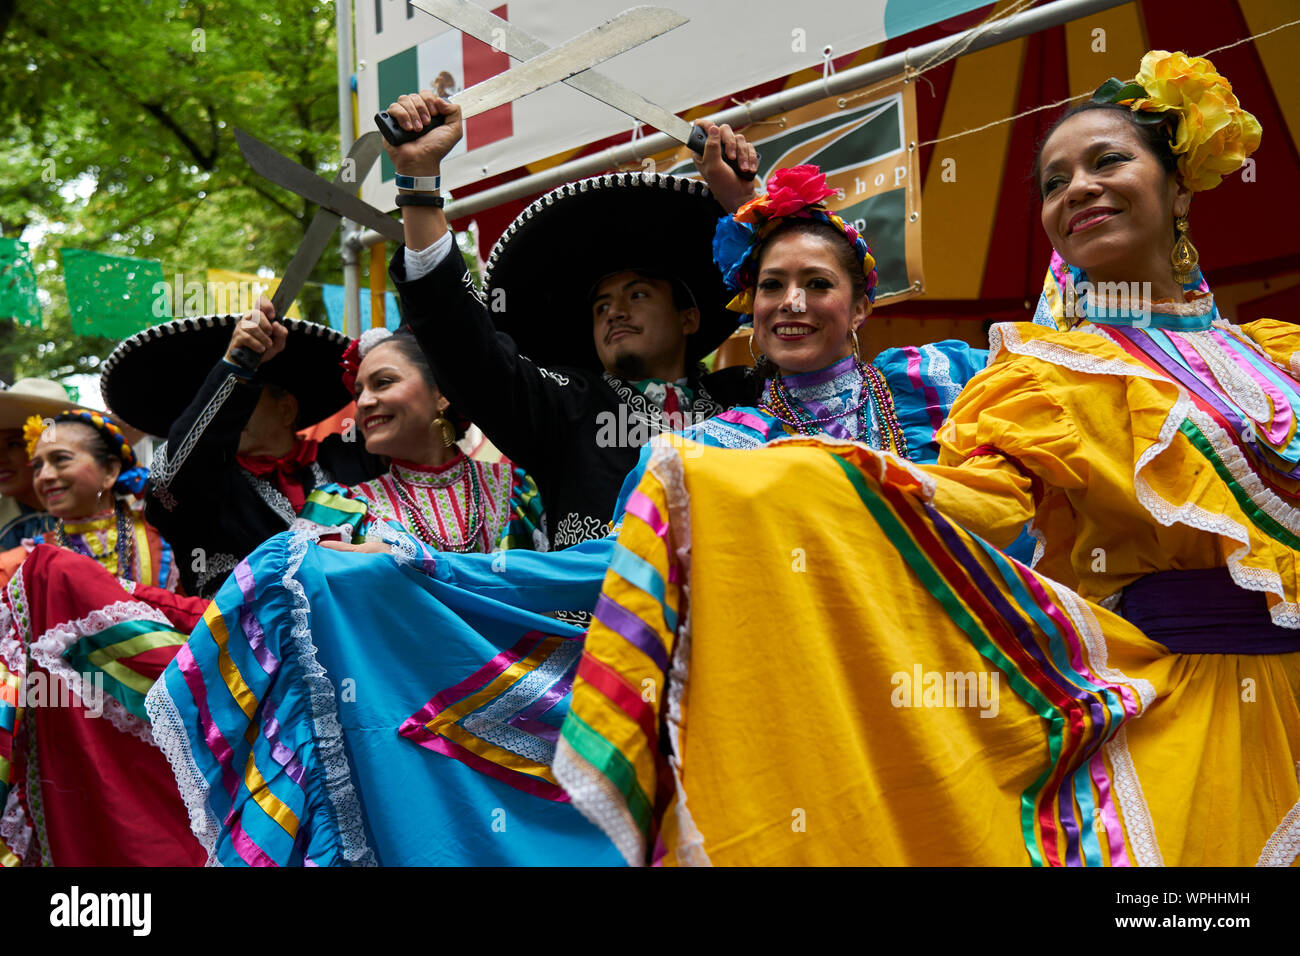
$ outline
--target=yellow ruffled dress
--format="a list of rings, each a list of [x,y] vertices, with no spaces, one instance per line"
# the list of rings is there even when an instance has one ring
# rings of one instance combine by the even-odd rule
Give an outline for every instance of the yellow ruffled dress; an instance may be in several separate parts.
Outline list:
[[[632,864],[1111,865],[1293,865],[1300,851],[1300,653],[1174,653],[1105,607],[1126,585],[1162,571],[1229,568],[1237,587],[1262,592],[1258,614],[1283,642],[1297,636],[1293,482],[1248,456],[1281,463],[1295,451],[1295,425],[1279,428],[1282,396],[1261,408],[1221,354],[1204,360],[1232,380],[1221,395],[1260,414],[1258,441],[1234,440],[1192,393],[1098,329],[1063,332],[1026,324],[998,327],[992,365],[973,379],[952,409],[939,466],[914,466],[859,445],[795,438],[750,451],[664,445],[657,448],[629,506],[580,666],[553,768],[578,808],[606,830]],[[1264,322],[1174,337],[1273,358],[1271,375],[1287,375],[1300,330]],[[1044,545],[1034,571],[999,552],[1031,517]]]
[[[989,368],[970,382],[941,431],[940,464],[927,470],[937,480],[934,502],[944,513],[994,544],[1007,544],[1029,518],[1041,543],[1035,569],[1093,601],[1112,604],[1126,586],[1157,572],[1227,568],[1236,587],[1263,593],[1278,635],[1296,637],[1290,653],[1233,653],[1233,628],[1224,628],[1217,653],[1173,653],[1153,640],[1144,667],[1124,671],[1151,681],[1159,696],[1128,739],[1166,863],[1205,864],[1292,862],[1300,845],[1300,711],[1300,614],[1297,607],[1297,481],[1274,466],[1295,442],[1295,422],[1282,389],[1257,387],[1242,356],[1251,348],[1271,364],[1279,382],[1300,367],[1300,326],[1263,319],[1239,328],[1217,320],[1210,330],[1164,334],[1161,341],[1178,343],[1179,355],[1198,355],[1212,371],[1215,396],[1245,410],[1234,428],[1188,388],[1160,373],[1136,342],[1163,334],[1088,326],[1065,333],[1030,324],[999,325]]]

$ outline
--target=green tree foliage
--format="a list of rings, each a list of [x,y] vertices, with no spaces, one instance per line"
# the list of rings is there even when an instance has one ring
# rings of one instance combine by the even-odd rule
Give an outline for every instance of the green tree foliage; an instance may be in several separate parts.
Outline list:
[[[0,378],[92,372],[115,342],[72,336],[57,249],[66,246],[163,261],[165,273],[201,281],[207,266],[250,272],[266,267],[280,272],[290,259],[316,207],[262,180],[243,163],[232,134],[235,127],[247,129],[304,165],[332,178],[339,164],[334,7],[328,2],[269,3],[257,0],[0,0],[0,132],[7,146],[0,156],[0,232],[30,241],[43,299],[44,328],[25,328],[0,319]],[[341,283],[338,256],[328,249],[312,279]],[[318,291],[309,288],[299,306],[312,318],[324,319]]]

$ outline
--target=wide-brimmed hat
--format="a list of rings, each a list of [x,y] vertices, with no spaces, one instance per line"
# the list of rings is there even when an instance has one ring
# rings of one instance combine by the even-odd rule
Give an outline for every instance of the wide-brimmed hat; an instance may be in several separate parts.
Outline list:
[[[48,419],[59,413],[78,407],[76,403],[72,402],[63,386],[55,382],[41,379],[24,378],[0,392],[0,429],[22,428],[26,420],[33,415]]]
[[[52,418],[60,413],[83,407],[77,403],[71,401],[65,388],[59,383],[43,379],[26,378],[15,381],[11,386],[0,390],[0,429],[21,429],[30,417]],[[126,434],[128,442],[137,443],[144,435],[110,413],[104,414]]]
[[[693,362],[711,353],[736,327],[737,317],[725,309],[728,296],[711,254],[715,226],[724,211],[704,183],[676,176],[647,173],[617,173],[566,184],[537,199],[514,220],[495,245],[484,270],[490,314],[497,328],[511,336],[520,352],[539,364],[601,368],[593,341],[589,296],[600,278],[622,271],[640,271],[677,279],[689,289],[700,312],[700,329],[687,339],[687,360]]]
[[[101,366],[101,392],[106,405],[126,422],[152,435],[166,436],[171,426],[191,402],[215,363],[224,356],[239,315],[232,314],[175,319],[145,330],[122,341]],[[279,386],[297,397],[300,423],[307,427],[333,415],[353,398],[342,383],[339,363],[350,339],[324,325],[292,319],[280,320],[290,333],[284,351],[259,370],[261,382]]]

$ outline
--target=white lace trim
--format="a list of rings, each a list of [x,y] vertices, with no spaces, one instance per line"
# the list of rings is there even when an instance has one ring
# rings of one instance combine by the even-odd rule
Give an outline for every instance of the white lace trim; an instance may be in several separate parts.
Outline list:
[[[437,559],[432,551],[428,551],[423,544],[415,536],[400,530],[386,522],[380,522],[371,528],[371,536],[376,536],[391,547],[394,559],[398,565],[414,565],[429,558]]]
[[[1166,377],[1152,372],[1143,366],[1117,359],[1104,359],[1068,348],[1058,343],[1035,338],[1027,342],[1021,339],[1015,323],[999,323],[991,327],[989,335],[991,356],[1004,348],[1015,354],[1027,355],[1063,367],[1088,374],[1103,375],[1135,376],[1169,382]],[[1088,323],[1067,334],[1086,333],[1106,338],[1101,332]]]
[[[325,535],[334,534],[340,535],[343,542],[352,543],[353,529],[352,525],[345,523],[331,526],[318,523],[309,519],[298,517],[293,520],[288,529],[291,534],[304,534],[312,541],[317,541]]]
[[[684,699],[688,690],[691,634],[690,565],[692,543],[688,493],[685,486],[684,466],[678,448],[670,442],[655,441],[647,469],[663,486],[668,507],[672,541],[680,573],[681,604],[686,609],[679,621],[669,672],[666,676],[665,699],[667,710],[665,721],[670,747],[668,762],[672,769],[676,794],[675,808],[678,830],[675,858],[680,866],[712,866],[704,846],[704,840],[689,811],[681,770],[681,737],[684,726]]]
[[[1210,513],[1189,502],[1176,508],[1157,495],[1143,479],[1138,500],[1160,521],[1162,514],[1172,518],[1165,525],[1175,520],[1238,542],[1242,546],[1228,556],[1227,565],[1235,583],[1243,589],[1271,593],[1279,599],[1270,609],[1271,622],[1280,627],[1300,629],[1300,604],[1287,602],[1281,577],[1275,570],[1244,566],[1242,559],[1249,554],[1249,531],[1245,526],[1227,516]],[[1300,515],[1264,486],[1239,450],[1216,423],[1202,412],[1194,409],[1184,394],[1179,401],[1187,405],[1187,417],[1201,430],[1240,487],[1246,492],[1251,501],[1293,533],[1300,533]]]
[[[1272,404],[1261,387],[1230,358],[1223,354],[1221,346],[1211,330],[1200,332],[1177,333],[1202,359],[1222,388],[1247,417],[1265,425],[1273,419]]]
[[[191,831],[208,854],[207,866],[219,865],[216,858],[216,844],[222,828],[210,805],[210,787],[193,756],[186,728],[167,689],[165,680],[159,679],[145,697],[145,708],[150,720],[155,743],[169,763],[176,781],[179,793],[188,813]]]
[[[1036,514],[1026,526],[1026,531],[1034,541],[1034,551],[1029,563],[1029,568],[1036,568],[1046,551],[1046,538],[1044,532],[1036,526],[1037,516]]]
[[[1256,865],[1263,867],[1290,867],[1300,855],[1300,801],[1292,808],[1265,844]]]
[[[675,810],[678,826],[678,844],[672,851],[682,865],[711,865],[703,846],[703,839],[688,810],[680,770],[680,735],[683,722],[683,700],[687,686],[689,654],[689,579],[690,523],[682,464],[676,447],[681,438],[658,436],[651,440],[653,450],[646,470],[662,483],[668,502],[677,560],[682,564],[682,592],[686,613],[678,627],[672,660],[663,689],[671,754],[667,758],[673,773],[676,793]],[[630,866],[646,865],[647,849],[643,835],[614,786],[561,737],[551,769],[577,809],[611,839]]]
[[[338,827],[341,855],[353,866],[377,866],[377,861],[367,842],[359,798],[352,780],[352,772],[343,743],[343,731],[339,720],[334,686],[323,667],[317,662],[317,650],[311,638],[310,621],[311,610],[304,588],[297,575],[312,539],[310,534],[295,533],[290,540],[288,562],[282,578],[283,585],[293,598],[291,637],[306,684],[319,757],[325,774],[323,786],[334,808]]]
[[[1300,605],[1287,602],[1280,576],[1273,570],[1245,567],[1241,559],[1250,553],[1250,536],[1246,527],[1227,516],[1211,513],[1189,501],[1175,506],[1156,493],[1141,473],[1172,444],[1183,421],[1190,419],[1208,439],[1232,475],[1255,504],[1294,533],[1300,534],[1300,514],[1266,488],[1230,439],[1209,417],[1196,409],[1184,387],[1161,374],[1120,360],[1102,359],[1042,340],[1022,341],[1013,323],[994,326],[990,333],[998,347],[1087,374],[1132,376],[1161,382],[1177,388],[1178,397],[1165,420],[1155,442],[1140,456],[1134,467],[1134,486],[1138,501],[1158,523],[1167,527],[1177,523],[1235,541],[1241,546],[1226,558],[1234,582],[1243,589],[1270,592],[1280,599],[1270,610],[1274,625],[1300,629]],[[1074,333],[1096,334],[1085,325]]]
[[[1108,662],[1108,647],[1104,633],[1087,602],[1076,592],[1050,579],[1040,575],[1040,579],[1048,583],[1058,600],[1070,614],[1072,620],[1083,641],[1089,666],[1099,677],[1110,683],[1128,686],[1136,693],[1142,705],[1143,712],[1153,704],[1158,696],[1154,685],[1144,678],[1131,678],[1120,671],[1111,667]]]
[[[748,430],[719,419],[713,418],[699,424],[686,432],[686,437],[693,438],[697,435],[709,436],[721,447],[731,449],[750,449],[760,447],[764,444],[763,439],[750,435]]]
[[[1102,747],[1112,767],[1112,791],[1119,806],[1124,828],[1137,866],[1149,867],[1164,865],[1149,807],[1127,744],[1126,724]],[[1145,679],[1129,677],[1108,664],[1108,648],[1103,631],[1087,602],[1072,590],[1050,579],[1041,578],[1049,585],[1057,601],[1068,613],[1083,642],[1087,666],[1102,679],[1112,684],[1122,684],[1133,690],[1141,702],[1142,710],[1134,719],[1139,718],[1155,701],[1157,694],[1153,685]]]
[[[1113,772],[1112,789],[1123,817],[1123,822],[1135,863],[1141,867],[1161,867],[1165,866],[1150,814],[1127,743],[1127,726],[1121,726],[1112,739],[1104,745],[1104,752],[1110,760]]]
[[[24,640],[15,624],[6,604],[0,601],[0,635],[0,658],[9,671],[21,678],[25,675],[26,655]]]
[[[61,624],[49,629],[30,644],[33,659],[51,674],[65,681],[79,700],[93,709],[102,708],[102,712],[116,730],[136,737],[152,746],[156,746],[149,724],[132,713],[120,702],[109,694],[98,692],[93,685],[87,686],[84,676],[73,669],[61,656],[65,650],[86,636],[100,632],[119,623],[143,619],[155,622],[170,630],[172,625],[163,614],[146,604],[136,601],[121,601],[97,610],[74,622]]]
[[[3,815],[0,819],[0,837],[19,860],[24,860],[30,847],[34,832],[33,828],[28,820],[19,796],[21,787],[15,786],[9,791]]]
[[[646,866],[645,841],[622,797],[611,782],[600,773],[562,737],[557,742],[552,771],[557,780],[569,796],[573,806],[610,838],[630,867]]]
[[[963,384],[954,381],[951,374],[951,360],[946,352],[932,344],[919,346],[919,351],[929,358],[930,384],[937,392],[943,407],[949,408],[963,389]]]
[[[1300,535],[1300,511],[1291,506],[1267,488],[1236,445],[1222,428],[1203,412],[1195,409],[1190,416],[1192,421],[1210,441],[1214,449],[1234,478],[1254,503],[1267,514],[1294,534]]]
[[[1075,292],[1075,301],[1084,300],[1095,314],[1110,313],[1120,313],[1168,315],[1184,317],[1192,317],[1208,315],[1214,311],[1214,297],[1209,294],[1199,296],[1189,301],[1180,302],[1152,300],[1136,296],[1129,298],[1122,294],[1115,297],[1097,292],[1090,292],[1081,297]],[[1074,289],[1073,281],[1069,288]]]

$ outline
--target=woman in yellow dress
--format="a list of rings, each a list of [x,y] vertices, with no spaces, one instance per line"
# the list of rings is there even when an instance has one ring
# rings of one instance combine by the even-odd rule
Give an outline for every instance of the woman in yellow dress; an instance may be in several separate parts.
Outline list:
[[[1300,555],[1300,436],[1298,432],[1300,327],[1266,319],[1238,327],[1219,316],[1187,235],[1191,199],[1237,170],[1259,143],[1261,130],[1208,60],[1153,50],[1130,83],[1111,80],[1086,104],[1063,116],[1044,142],[1034,169],[1043,201],[1041,222],[1056,251],[1035,323],[995,326],[990,367],[968,385],[942,431],[935,504],[966,527],[1001,546],[1030,518],[1041,543],[1036,569],[1135,622],[1158,648],[1152,665],[1161,705],[1142,718],[1148,733],[1129,735],[1166,858],[1192,864],[1268,862],[1294,858],[1300,837],[1296,760],[1300,737],[1300,607],[1297,603],[1297,559]]]
[[[1065,263],[1049,276],[1040,313],[1058,323],[994,327],[992,365],[969,382],[940,432],[940,464],[917,467],[859,445],[796,437],[751,452],[660,444],[630,501],[619,544],[634,556],[606,576],[603,599],[627,614],[595,614],[554,768],[576,805],[604,827],[631,862],[1115,865],[1292,864],[1300,850],[1300,713],[1300,637],[1295,578],[1300,542],[1296,489],[1300,387],[1290,372],[1300,335],[1273,321],[1239,329],[1219,319],[1175,219],[1186,215],[1192,191],[1214,185],[1258,145],[1258,126],[1206,61],[1149,53],[1134,83],[1108,82],[1097,95],[1120,103],[1089,106],[1064,118],[1045,142],[1039,164],[1044,226]],[[1000,553],[1030,519],[1042,545],[1034,571]],[[756,250],[760,290],[767,252]]]

